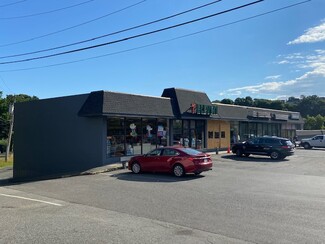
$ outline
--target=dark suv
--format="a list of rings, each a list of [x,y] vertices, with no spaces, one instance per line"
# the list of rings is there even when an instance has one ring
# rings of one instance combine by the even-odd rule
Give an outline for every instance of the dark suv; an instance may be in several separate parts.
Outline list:
[[[232,152],[239,156],[245,155],[247,158],[251,154],[259,155],[263,155],[270,156],[273,160],[283,159],[287,156],[293,155],[294,151],[294,145],[289,139],[277,137],[268,137],[258,137],[251,140],[246,141],[234,144],[232,147]]]

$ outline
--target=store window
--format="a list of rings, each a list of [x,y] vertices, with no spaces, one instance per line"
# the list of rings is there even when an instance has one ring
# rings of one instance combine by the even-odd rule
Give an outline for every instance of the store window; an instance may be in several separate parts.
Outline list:
[[[205,121],[203,120],[173,120],[172,123],[173,128],[172,135],[172,139],[173,145],[182,145],[185,147],[197,148],[201,148],[204,147],[205,133]],[[208,135],[213,137],[213,131],[212,134]]]
[[[125,155],[125,140],[124,123],[124,119],[122,118],[109,118],[107,121],[107,129],[108,127],[107,136],[107,157],[119,157]]]
[[[262,135],[265,136],[265,135],[269,135],[269,124],[263,124],[263,131]]]
[[[161,147],[163,146],[167,146],[169,138],[169,134],[168,123],[166,119],[158,119],[157,122],[157,146]]]
[[[142,133],[143,137],[142,152],[143,154],[147,153],[152,150],[156,148],[157,136],[157,123],[156,119],[143,119],[142,122]],[[141,149],[140,147],[140,152],[138,152],[135,154],[139,154],[141,153]]]
[[[173,120],[172,123],[172,129],[173,127],[172,136],[173,134],[172,143],[174,145],[179,145],[181,144],[182,132],[182,121],[180,120]]]
[[[126,155],[142,154],[141,153],[142,136],[141,127],[141,119],[137,118],[127,118],[125,119],[126,137],[126,141],[125,139],[126,145]]]
[[[195,130],[196,134],[196,143],[195,148],[200,149],[204,147],[205,133],[205,121],[203,120],[198,120],[200,121],[196,121],[196,126]]]
[[[133,155],[137,155],[144,154],[158,147],[167,146],[168,136],[168,124],[167,119],[152,119],[130,118],[107,118],[107,157],[117,157]]]

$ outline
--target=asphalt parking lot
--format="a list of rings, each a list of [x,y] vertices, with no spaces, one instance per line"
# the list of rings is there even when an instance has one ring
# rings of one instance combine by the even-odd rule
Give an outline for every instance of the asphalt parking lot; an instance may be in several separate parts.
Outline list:
[[[283,160],[275,161],[266,156],[262,156],[252,155],[248,158],[244,157],[239,157],[239,158],[232,154],[224,154],[220,155],[220,161],[223,167],[235,167],[246,169],[257,170],[261,171],[266,170],[270,172],[286,173],[291,174],[298,174],[318,176],[325,176],[325,149],[319,148],[315,148],[308,150],[299,147],[295,149],[295,154],[286,158]]]
[[[165,174],[146,174],[134,175],[125,169],[93,175],[81,176],[5,185],[0,186],[0,223],[2,227],[0,243],[115,243],[324,243],[325,237],[325,149],[306,150],[297,148],[295,155],[282,161],[275,161],[265,157],[255,156],[239,158],[230,154],[213,155],[214,169],[200,176],[188,175],[181,179]]]

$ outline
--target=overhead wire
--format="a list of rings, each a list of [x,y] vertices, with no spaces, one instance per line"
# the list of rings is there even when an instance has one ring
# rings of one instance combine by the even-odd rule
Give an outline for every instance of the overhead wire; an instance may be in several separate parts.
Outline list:
[[[26,0],[19,0],[21,1],[17,1],[15,2],[2,5],[0,5],[0,8],[2,8],[14,5],[24,2],[28,1]]]
[[[110,56],[117,55],[123,53],[129,52],[146,48],[166,43],[185,38],[203,33],[217,29],[232,25],[253,19],[266,15],[281,11],[290,8],[303,4],[304,4],[311,1],[312,0],[307,0],[272,10],[259,14],[244,18],[224,24],[213,27],[199,31],[184,35],[173,38],[166,40],[145,45],[133,48],[131,48],[115,52],[105,54],[91,57],[72,61],[64,62],[55,64],[26,68],[16,69],[4,70],[0,70],[0,73],[12,72],[25,71],[39,69],[55,67],[60,66],[77,63],[91,60],[105,57]]]
[[[129,5],[123,8],[109,13],[99,17],[86,21],[76,25],[72,26],[56,31],[42,35],[24,40],[16,42],[9,43],[0,45],[0,48],[3,47],[11,46],[23,43],[32,41],[43,38],[60,33],[88,24],[94,22],[112,15],[123,11],[136,6],[142,3],[147,1],[148,0],[143,0],[133,4]]]
[[[50,13],[57,12],[72,8],[80,6],[88,3],[91,2],[96,1],[94,0],[89,0],[76,4],[61,8],[44,12],[37,13],[33,14],[20,16],[6,17],[0,17],[0,20],[4,20],[19,19],[31,17],[42,15],[48,14]]]
[[[172,29],[182,26],[190,24],[210,18],[223,14],[230,12],[256,4],[265,1],[263,0],[258,0],[253,2],[252,2],[219,12],[209,15],[188,21],[184,22],[174,25],[159,29],[151,31],[136,35],[131,36],[113,41],[103,43],[95,45],[85,47],[71,50],[52,54],[41,56],[24,59],[9,61],[4,62],[0,62],[0,65],[25,62],[43,59],[58,56],[64,55],[68,54],[87,50],[105,46],[114,44],[145,36],[153,34]]]
[[[18,54],[9,55],[0,57],[0,59],[10,58],[15,57],[23,56],[40,53],[64,48],[76,45],[93,41],[104,38],[105,37],[111,36],[140,28],[146,26],[154,24],[160,22],[191,12],[211,5],[223,1],[221,0],[217,0],[201,5],[197,7],[193,8],[162,18],[131,27],[117,31],[106,34],[88,39],[68,44],[55,47],[51,48],[44,49],[36,51]]]
[[[0,74],[0,79],[9,92],[11,92],[13,94],[15,93],[10,89],[1,75]]]

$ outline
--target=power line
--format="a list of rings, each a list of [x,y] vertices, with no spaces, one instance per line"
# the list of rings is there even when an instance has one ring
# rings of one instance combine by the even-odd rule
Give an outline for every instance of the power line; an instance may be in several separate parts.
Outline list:
[[[10,6],[24,2],[28,1],[26,0],[19,0],[21,1],[17,1],[15,2],[2,5],[0,5],[0,8],[2,8]]]
[[[128,28],[117,31],[103,35],[92,38],[85,40],[72,43],[56,47],[30,52],[19,54],[4,56],[0,57],[0,59],[16,57],[21,56],[23,56],[55,50],[63,48],[80,44],[97,40],[106,37],[122,33],[128,31],[136,29],[166,20],[197,10],[211,5],[219,2],[223,0],[217,0],[212,2],[181,12],[162,18],[142,24]]]
[[[0,79],[5,86],[8,90],[10,92],[13,94],[15,93],[10,89],[1,75],[0,74]]]
[[[288,5],[283,7],[272,10],[259,14],[238,20],[224,24],[213,27],[185,35],[154,43],[133,48],[123,50],[111,53],[101,55],[82,59],[66,62],[49,65],[27,68],[18,69],[4,70],[0,70],[1,73],[10,72],[25,71],[38,69],[55,67],[60,66],[76,63],[82,62],[94,59],[96,59],[119,54],[129,52],[146,48],[158,45],[177,40],[196,35],[210,31],[242,22],[260,17],[266,15],[277,12],[303,4],[311,1],[312,0],[307,0],[305,1],[299,2],[295,4]]]
[[[141,1],[123,8],[109,13],[91,20],[81,23],[77,25],[71,26],[67,28],[62,29],[57,31],[42,35],[24,40],[16,42],[4,44],[0,45],[0,47],[5,47],[19,44],[32,41],[46,37],[53,35],[69,30],[85,25],[96,21],[107,17],[112,15],[123,11],[133,7],[142,3],[146,1],[147,0],[143,0]]]
[[[261,2],[265,0],[258,0],[253,2],[233,8],[219,12],[199,18],[178,24],[159,29],[152,31],[128,37],[113,41],[103,43],[72,50],[67,51],[48,55],[36,57],[25,59],[11,61],[1,62],[0,65],[7,64],[26,62],[36,60],[48,58],[58,56],[64,55],[77,52],[83,51],[100,47],[105,46],[122,42],[141,37],[153,34],[182,26],[194,23],[203,20],[223,14],[236,10],[250,6]]]
[[[32,17],[36,16],[43,15],[55,12],[57,12],[68,9],[80,6],[88,3],[91,2],[96,1],[94,0],[88,0],[80,3],[65,7],[49,11],[38,13],[27,15],[20,16],[8,17],[1,17],[0,20],[5,20],[18,19]]]

